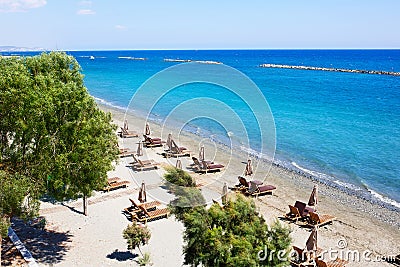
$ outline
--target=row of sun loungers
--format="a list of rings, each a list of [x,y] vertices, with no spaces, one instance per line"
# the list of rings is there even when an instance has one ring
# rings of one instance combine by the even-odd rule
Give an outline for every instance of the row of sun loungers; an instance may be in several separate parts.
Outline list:
[[[137,221],[135,222],[145,223],[156,220],[169,217],[170,211],[168,208],[160,208],[162,209],[157,208],[161,203],[157,201],[154,201],[137,204],[133,199],[130,199],[130,200],[132,204],[130,207],[124,209],[124,213],[128,216],[131,221]]]

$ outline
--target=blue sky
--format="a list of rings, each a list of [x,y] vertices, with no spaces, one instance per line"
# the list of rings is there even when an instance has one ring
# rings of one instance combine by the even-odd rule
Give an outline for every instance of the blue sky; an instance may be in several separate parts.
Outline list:
[[[400,18],[398,14],[400,9],[400,1],[396,0],[339,0],[335,1],[321,0],[282,0],[278,1],[258,0],[243,1],[237,0],[203,0],[199,1],[181,0],[98,0],[86,1],[64,0],[0,0],[0,46],[8,45],[30,47],[42,47],[49,50],[58,49],[68,50],[113,49],[240,49],[299,48],[400,48]]]

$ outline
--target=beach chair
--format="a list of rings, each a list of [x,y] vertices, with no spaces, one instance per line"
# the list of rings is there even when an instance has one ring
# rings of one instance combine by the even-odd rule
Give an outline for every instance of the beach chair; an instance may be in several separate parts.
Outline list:
[[[104,189],[103,187],[103,191],[105,191],[110,192],[108,191],[116,189],[121,188],[126,188],[130,182],[129,181],[121,180],[121,179],[117,177],[112,177],[114,178],[109,178],[107,181],[107,185]]]
[[[197,172],[202,173],[217,172],[221,171],[224,167],[224,165],[220,164],[214,164],[216,163],[211,164],[206,162],[207,161],[203,161],[200,163],[195,165],[196,171]]]
[[[180,147],[176,145],[176,143],[172,140],[171,139],[172,144],[171,149],[165,152],[164,155],[166,157],[176,157],[191,156],[191,151],[184,147]]]
[[[315,258],[318,258],[323,252],[322,248],[317,248],[317,251],[314,253],[310,253],[310,252],[300,248],[296,246],[293,246],[291,255],[290,262],[292,266],[297,266],[301,267],[310,266],[315,266],[314,263]]]
[[[144,136],[144,140],[143,142],[145,147],[149,148],[154,147],[159,147],[164,145],[162,144],[166,142],[164,142],[159,138],[152,138],[146,135],[142,135]]]
[[[158,165],[158,163],[157,163],[153,160],[152,159],[148,160],[139,160],[133,153],[132,157],[134,161],[129,163],[130,164],[139,164],[140,166],[140,162],[145,165],[149,165],[153,164],[154,165]]]
[[[146,163],[146,164],[139,159],[136,160],[138,161],[137,163],[133,163],[132,166],[135,170],[142,171],[147,170],[158,169],[158,166],[161,164],[154,162]]]
[[[249,184],[247,180],[243,177],[242,176],[238,176],[238,179],[239,183],[232,188],[231,189],[235,191],[239,191],[244,192],[249,188]]]
[[[260,185],[258,184],[254,181],[250,181],[250,183],[249,187],[245,193],[247,195],[249,195],[257,197],[260,195],[267,194],[273,194],[273,190],[277,189],[276,188],[275,186],[271,185]]]
[[[120,149],[120,152],[118,156],[121,157],[119,158],[131,156],[135,154],[135,151],[129,150],[126,148],[122,149]]]
[[[141,206],[139,206],[139,207],[141,211],[136,213],[135,214],[132,218],[132,220],[136,220],[138,222],[145,223],[156,220],[169,217],[170,211],[168,208],[158,209],[156,209],[152,211],[148,211],[145,207]]]
[[[289,213],[285,214],[284,217],[289,220],[293,222],[297,222],[299,218],[300,220],[302,217],[298,208],[291,205],[288,205],[290,210]]]
[[[349,262],[342,259],[338,258],[333,261],[325,261],[321,259],[317,258],[316,257],[315,262],[317,267],[345,267],[347,263]]]
[[[154,201],[142,203],[136,203],[133,199],[129,198],[131,204],[132,205],[127,208],[123,208],[125,209],[123,211],[132,218],[136,213],[141,211],[140,206],[142,206],[148,211],[152,211],[156,209],[157,207],[158,206],[162,204],[158,201]]]
[[[318,214],[314,212],[311,212],[309,213],[308,226],[312,227],[317,226],[321,226],[326,224],[331,223],[337,218],[333,216],[326,214],[322,215],[318,215]]]
[[[127,130],[122,127],[121,128],[120,137],[125,138],[138,137],[139,135],[136,131],[128,130]]]
[[[307,207],[307,204],[300,201],[296,201],[294,207],[295,207],[299,210],[301,217],[305,217],[309,215],[310,212],[315,212],[315,209],[311,208],[312,207]]]

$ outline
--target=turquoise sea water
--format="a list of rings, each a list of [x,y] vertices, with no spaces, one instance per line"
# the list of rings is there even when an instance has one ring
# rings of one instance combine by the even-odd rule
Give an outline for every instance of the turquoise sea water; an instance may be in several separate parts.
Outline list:
[[[226,50],[222,51],[80,51],[68,52],[77,58],[83,69],[86,87],[94,97],[110,105],[126,108],[134,92],[151,76],[168,67],[178,64],[177,62],[164,62],[165,58],[178,59],[203,60],[218,61],[237,69],[242,72],[255,82],[269,103],[276,125],[276,149],[275,162],[288,168],[298,170],[356,193],[400,206],[400,77],[379,75],[285,69],[259,68],[260,64],[266,63],[336,68],[394,71],[400,72],[400,50]],[[244,117],[245,126],[248,131],[252,150],[257,151],[262,141],[258,136],[256,122],[247,106],[228,92],[215,86],[200,84],[191,84],[179,88],[162,99],[152,112],[153,118],[161,120],[178,104],[190,98],[211,96],[232,106],[239,115]],[[196,133],[211,134],[221,142],[228,142],[228,137],[234,136],[240,144],[240,136],[235,135],[235,128],[227,130],[211,120],[198,119],[190,122],[185,129]],[[146,60],[133,60],[129,57],[148,59]],[[135,107],[139,113],[141,107]],[[212,104],[208,109],[213,110]]]

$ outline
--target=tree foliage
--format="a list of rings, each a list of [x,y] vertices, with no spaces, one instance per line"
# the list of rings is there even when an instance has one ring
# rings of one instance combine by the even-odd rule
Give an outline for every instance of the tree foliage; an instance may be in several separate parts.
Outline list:
[[[205,206],[206,202],[203,196],[200,191],[196,186],[195,180],[191,176],[190,174],[178,168],[172,167],[166,167],[167,172],[164,175],[166,182],[165,184],[168,189],[175,194],[176,198],[171,201],[169,205],[171,212],[178,220],[182,220],[185,213],[200,206],[202,207]]]
[[[123,232],[123,238],[126,239],[128,245],[128,249],[131,250],[135,250],[133,249],[138,248],[143,257],[143,255],[140,249],[140,246],[147,244],[151,236],[150,230],[146,227],[148,226],[133,224],[131,224],[127,226],[127,227]]]
[[[173,167],[166,167],[166,171],[167,171],[164,175],[165,180],[172,184],[173,185],[185,187],[195,187],[196,185],[195,181],[191,176],[190,174],[181,169]]]
[[[278,251],[282,251],[288,256],[291,240],[289,236],[291,230],[276,222],[269,228],[264,219],[257,214],[254,202],[239,195],[236,200],[231,200],[223,207],[216,204],[212,205],[208,210],[204,208],[193,209],[185,213],[182,220],[185,226],[184,238],[185,242],[184,251],[185,263],[194,266],[202,265],[203,266],[283,266],[287,265],[287,259],[277,258]]]
[[[89,94],[84,85],[80,67],[76,60],[71,56],[58,52],[51,52],[32,57],[16,58],[0,58],[0,157],[2,168],[11,175],[19,174],[29,178],[36,191],[45,192],[59,200],[90,196],[92,191],[103,187],[106,182],[106,172],[112,169],[112,161],[117,158],[118,150],[116,146],[115,126],[111,125],[111,115],[99,110],[94,100]]]

